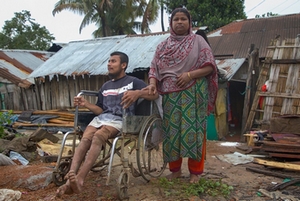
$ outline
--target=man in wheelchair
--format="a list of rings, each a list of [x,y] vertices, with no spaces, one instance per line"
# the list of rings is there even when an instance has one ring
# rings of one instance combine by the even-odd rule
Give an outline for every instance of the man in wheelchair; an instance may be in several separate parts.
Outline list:
[[[112,52],[108,61],[108,73],[110,80],[103,84],[103,85],[99,91],[97,103],[95,104],[89,102],[81,96],[74,98],[74,105],[86,107],[97,116],[91,121],[85,130],[82,138],[74,154],[71,165],[70,170],[66,176],[67,183],[59,187],[56,193],[58,197],[64,194],[80,193],[82,191],[85,178],[93,166],[106,142],[110,138],[114,138],[122,129],[122,119],[123,109],[124,109],[133,114],[135,113],[135,103],[140,97],[149,100],[154,100],[158,98],[158,94],[149,94],[147,90],[141,90],[148,85],[140,79],[126,75],[125,71],[128,65],[128,56],[122,52]]]

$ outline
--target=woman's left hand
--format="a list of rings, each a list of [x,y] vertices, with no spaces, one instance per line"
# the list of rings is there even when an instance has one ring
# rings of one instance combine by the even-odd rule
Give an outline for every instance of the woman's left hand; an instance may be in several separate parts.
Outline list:
[[[181,88],[185,87],[189,82],[190,84],[191,79],[188,75],[188,72],[186,72],[182,73],[178,78],[177,76],[177,80],[176,85]]]

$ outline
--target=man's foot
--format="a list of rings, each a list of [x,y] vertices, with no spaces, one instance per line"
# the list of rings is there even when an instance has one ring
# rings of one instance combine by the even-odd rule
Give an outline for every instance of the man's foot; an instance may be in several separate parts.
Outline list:
[[[176,171],[178,172],[173,172],[170,174],[165,177],[170,181],[174,179],[180,178],[181,176],[181,171]]]
[[[198,175],[192,174],[190,174],[190,183],[198,183],[199,179]]]
[[[71,188],[69,183],[67,181],[67,183],[59,187],[56,192],[56,197],[60,197],[64,194],[72,194],[73,192],[73,190]]]
[[[70,170],[68,174],[69,179],[70,183],[70,186],[74,193],[80,193],[82,190],[82,186],[78,181],[77,177],[74,171],[72,170]]]

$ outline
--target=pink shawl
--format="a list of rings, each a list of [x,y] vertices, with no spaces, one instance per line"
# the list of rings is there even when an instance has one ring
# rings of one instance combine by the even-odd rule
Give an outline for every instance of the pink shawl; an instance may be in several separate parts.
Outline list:
[[[202,37],[193,33],[191,23],[190,26],[189,34],[185,36],[177,36],[173,30],[170,21],[171,32],[170,30],[171,35],[164,41],[157,46],[155,54],[153,59],[151,63],[149,74],[149,78],[155,78],[157,81],[157,89],[160,94],[163,94],[180,91],[184,90],[190,87],[196,83],[195,79],[192,81],[184,88],[180,88],[176,86],[177,76],[184,72],[187,72],[202,68],[206,66],[210,65],[215,69],[212,73],[206,77],[208,81],[208,91],[209,95],[208,106],[208,112],[211,112],[214,108],[217,92],[218,87],[217,82],[217,73],[215,61],[210,47]]]

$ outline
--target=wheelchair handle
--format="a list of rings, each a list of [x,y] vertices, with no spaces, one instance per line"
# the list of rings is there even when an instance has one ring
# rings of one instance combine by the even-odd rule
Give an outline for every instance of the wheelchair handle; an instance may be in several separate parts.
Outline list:
[[[82,90],[77,94],[77,97],[84,95],[91,96],[97,96],[99,92],[98,91]],[[74,127],[75,131],[77,129],[78,121],[78,107],[80,106],[76,106],[75,109],[75,116],[74,123]]]

